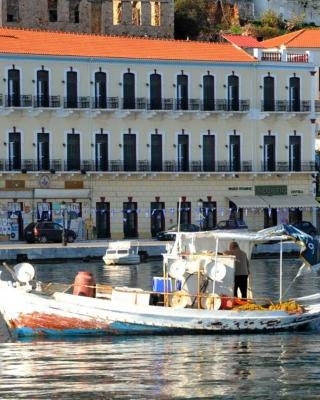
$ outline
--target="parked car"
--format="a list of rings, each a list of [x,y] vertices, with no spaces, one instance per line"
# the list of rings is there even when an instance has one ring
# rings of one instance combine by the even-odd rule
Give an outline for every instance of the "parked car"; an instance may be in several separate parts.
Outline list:
[[[318,235],[317,234],[317,230],[316,228],[311,222],[307,221],[303,221],[292,224],[291,225],[302,231],[312,236]]]
[[[225,220],[221,221],[216,225],[214,229],[226,229],[224,230],[233,229],[248,229],[248,227],[244,221],[239,219],[234,219],[230,220]]]
[[[24,232],[24,236],[25,240],[29,243],[38,242],[44,243],[51,242],[62,242],[63,226],[57,223],[48,221],[43,221],[41,222],[37,222],[31,223],[25,228]],[[65,240],[70,243],[74,242],[77,236],[75,232],[69,229],[65,229]]]
[[[175,232],[177,232],[178,226],[179,225],[172,225],[168,230],[164,231],[158,232],[156,236],[157,240],[175,240]],[[196,232],[200,230],[200,226],[193,224],[181,224],[180,227],[180,231],[183,232]]]

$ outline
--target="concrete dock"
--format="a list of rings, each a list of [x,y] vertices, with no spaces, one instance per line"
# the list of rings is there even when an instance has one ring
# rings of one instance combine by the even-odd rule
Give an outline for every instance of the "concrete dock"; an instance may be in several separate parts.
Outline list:
[[[66,247],[59,243],[48,243],[44,244],[36,243],[31,244],[23,242],[0,242],[0,260],[3,261],[11,261],[9,260],[20,261],[26,259],[34,261],[46,261],[51,262],[55,260],[76,259],[93,258],[100,259],[105,253],[106,249],[111,241],[103,240],[93,240],[89,241],[78,241],[74,243],[68,243]],[[162,254],[166,252],[166,244],[171,242],[165,242],[153,240],[134,240],[134,242],[139,244],[139,252],[142,252],[142,255],[148,258],[161,258]]]

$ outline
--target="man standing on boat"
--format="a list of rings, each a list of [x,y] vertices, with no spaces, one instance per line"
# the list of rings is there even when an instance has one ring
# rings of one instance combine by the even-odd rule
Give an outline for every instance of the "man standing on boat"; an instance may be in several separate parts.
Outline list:
[[[248,274],[249,276],[249,262],[246,253],[240,249],[238,244],[236,241],[232,241],[229,246],[229,250],[225,251],[224,254],[228,255],[232,255],[236,257],[235,264],[235,273],[234,292],[234,296],[237,297],[237,292],[239,287],[241,292],[242,298],[247,298]]]

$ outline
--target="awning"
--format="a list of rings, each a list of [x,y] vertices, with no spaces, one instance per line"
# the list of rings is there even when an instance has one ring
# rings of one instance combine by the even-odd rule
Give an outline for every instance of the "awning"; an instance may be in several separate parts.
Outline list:
[[[236,204],[240,208],[284,208],[307,207],[320,207],[320,205],[312,195],[298,195],[294,196],[286,195],[277,195],[273,196],[241,196],[229,197],[229,200]]]
[[[269,208],[284,208],[307,207],[320,207],[320,205],[312,195],[298,195],[294,196],[286,195],[278,195],[276,196],[261,196]]]
[[[27,191],[29,190],[22,191],[18,190],[14,191],[12,190],[8,191],[4,190],[0,190],[0,199],[13,199],[15,198],[19,200],[24,199],[32,199],[32,190]]]
[[[229,200],[236,204],[238,208],[264,208],[268,207],[268,206],[261,196],[235,196],[233,197],[229,197]]]
[[[70,199],[74,198],[79,199],[88,199],[90,190],[88,189],[35,189],[35,192],[34,197],[38,199],[38,198],[55,199]]]

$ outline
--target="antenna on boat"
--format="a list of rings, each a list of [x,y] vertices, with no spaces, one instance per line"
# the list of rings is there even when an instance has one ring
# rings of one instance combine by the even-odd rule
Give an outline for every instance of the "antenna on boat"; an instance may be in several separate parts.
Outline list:
[[[179,197],[178,208],[178,223],[177,232],[180,232],[180,228],[181,214],[181,205],[182,199],[183,198]]]
[[[283,242],[281,239],[280,244],[280,282],[279,299],[279,303],[283,302],[282,301],[283,296],[282,292],[282,288],[283,272]]]

